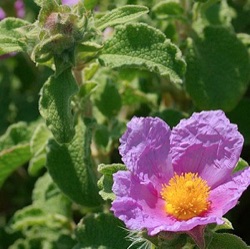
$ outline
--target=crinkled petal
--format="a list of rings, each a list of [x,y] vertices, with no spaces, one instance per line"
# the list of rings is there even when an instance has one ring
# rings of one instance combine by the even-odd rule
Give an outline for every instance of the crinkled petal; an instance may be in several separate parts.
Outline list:
[[[151,183],[140,182],[140,179],[136,175],[132,175],[130,171],[120,171],[114,174],[114,180],[113,191],[116,195],[117,198],[113,201],[111,210],[114,212],[114,215],[123,221],[129,229],[138,230],[147,229],[149,235],[154,235],[162,231],[188,231],[198,225],[205,225],[211,223],[223,224],[223,220],[214,215],[211,215],[207,217],[196,217],[186,221],[179,221],[165,213],[165,201],[161,199],[159,192]]]
[[[155,189],[151,182],[141,182],[137,175],[133,175],[130,171],[119,171],[113,175],[114,183],[112,189],[116,196],[116,199],[112,202],[112,206],[111,210],[114,211],[115,216],[124,221],[127,227],[131,229],[140,229],[147,228],[154,219],[159,226],[163,220],[160,219],[158,214],[159,212],[165,216],[164,209],[164,201],[160,197],[159,190]],[[147,220],[151,221],[147,225]]]
[[[160,194],[158,190],[154,188],[153,184],[151,182],[145,183],[141,183],[139,179],[136,175],[134,175],[128,171],[119,171],[113,175],[114,183],[112,189],[118,199],[121,198],[125,197],[129,197],[133,199],[142,205],[143,205],[145,210],[150,208],[154,209],[158,200],[160,196]]]
[[[129,170],[138,176],[140,179],[145,180],[150,179],[152,182],[155,177],[155,181],[163,182],[167,182],[173,175],[173,170],[171,164],[171,159],[169,155],[170,145],[170,137],[171,131],[169,127],[165,122],[158,118],[140,118],[134,117],[127,125],[127,130],[120,140],[121,144],[119,148],[120,153],[123,161]]]
[[[157,218],[161,218],[161,224],[158,224],[158,226],[154,226],[152,225],[148,227],[148,234],[152,236],[162,231],[180,232],[184,232],[189,231],[195,227],[201,225],[205,225],[213,223],[222,224],[225,222],[220,218],[214,216],[208,217],[195,217],[189,220],[185,221],[180,221],[175,219],[168,216],[164,217],[159,217]],[[150,224],[150,221],[148,221],[148,224]],[[160,220],[157,221],[160,222]]]
[[[171,145],[172,163],[175,171],[179,174],[189,172],[199,173],[200,176],[207,181],[210,187],[213,188],[229,180],[230,179],[232,170],[239,159],[243,144],[243,137],[238,131],[236,125],[230,123],[230,122],[226,117],[223,111],[205,111],[198,113],[194,113],[189,119],[183,120],[172,130],[171,139]]]
[[[236,173],[233,175],[231,180],[223,184],[212,190],[210,195],[211,205],[211,214],[209,215],[214,215],[219,216],[221,217],[231,209],[237,204],[240,197],[250,184],[250,167],[247,167],[246,169]]]
[[[223,224],[224,221],[220,218],[216,216],[202,217],[196,217],[186,221],[179,221],[172,217],[171,217],[164,212],[164,201],[160,200],[157,204],[155,208],[150,210],[145,210],[143,205],[142,205],[137,201],[132,198],[128,197],[119,198],[113,202],[111,210],[114,211],[114,215],[123,221],[128,228],[134,230],[138,230],[147,229],[149,235],[153,236],[162,231],[183,232],[188,231],[199,225],[206,225],[212,223]]]

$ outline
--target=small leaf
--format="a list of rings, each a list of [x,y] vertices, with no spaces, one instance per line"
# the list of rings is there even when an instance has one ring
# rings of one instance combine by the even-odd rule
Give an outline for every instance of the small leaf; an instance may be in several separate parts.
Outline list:
[[[102,125],[98,125],[96,129],[94,138],[96,145],[100,148],[105,150],[105,147],[106,149],[109,143],[110,133],[107,127],[107,126]]]
[[[29,248],[71,248],[75,243],[72,238],[71,215],[71,202],[61,192],[52,180],[48,173],[46,173],[38,179],[35,185],[32,198],[33,200],[32,204],[16,212],[9,222],[8,227],[10,232],[15,232],[20,231],[19,233],[21,236],[13,245],[12,249],[23,248],[18,246],[25,244]]]
[[[99,189],[101,189],[99,193],[105,201],[106,200],[114,200],[115,198],[115,196],[112,190],[113,182],[113,174],[118,171],[121,170],[126,170],[126,169],[125,165],[121,164],[111,164],[109,165],[101,164],[98,166],[98,170],[103,176],[99,179],[98,184]]]
[[[12,125],[8,127],[7,132],[6,130],[5,134],[0,137],[0,151],[11,148],[13,146],[24,144],[25,146],[28,142],[29,143],[31,136],[32,132],[25,122],[19,122],[17,123]]]
[[[46,223],[46,220],[44,219],[45,215],[44,211],[37,207],[29,206],[26,207],[20,210],[18,210],[12,218],[9,225],[10,225],[11,229],[18,231],[22,230],[30,226],[38,225],[42,225]]]
[[[34,155],[37,154],[38,154],[43,151],[46,145],[48,140],[51,136],[51,134],[50,132],[45,125],[44,123],[38,125],[33,134],[30,143],[31,151]]]
[[[53,181],[49,174],[45,173],[42,177],[39,178],[35,184],[32,195],[32,199],[33,203],[31,204],[35,207],[39,207],[40,208],[48,214],[50,213],[53,214],[59,214],[70,218],[71,216],[71,202],[59,189]]]
[[[8,17],[10,18],[6,18],[0,22],[0,31],[1,29],[0,38],[0,55],[12,52],[26,51],[25,34],[26,33],[23,33],[21,28],[22,28],[31,24],[30,23],[24,20],[16,18],[14,18]]]
[[[124,6],[116,8],[105,15],[95,22],[97,28],[102,29],[103,29],[109,26],[113,26],[118,24],[122,24],[128,22],[141,16],[142,15],[146,14],[149,11],[147,7],[143,6],[135,5],[128,5]]]
[[[77,93],[78,87],[73,77],[70,68],[62,73],[57,77],[53,76],[49,78],[47,82],[44,85],[41,91],[41,95],[39,103],[39,109],[42,116],[45,120],[48,127],[51,131],[56,139],[60,143],[66,143],[71,141],[74,135],[74,117],[71,112],[71,99],[73,95]]]
[[[189,93],[195,104],[200,109],[222,109],[226,111],[233,110],[247,89],[250,73],[250,66],[249,57],[247,49],[231,30],[218,26],[210,26],[205,28],[201,34],[190,41],[187,57],[187,63],[186,86],[187,92]]]
[[[2,184],[3,184],[7,177],[11,175],[17,168],[21,166],[25,163],[31,158],[30,147],[29,141],[31,136],[31,131],[29,127],[24,122],[20,122],[9,127],[5,134],[0,137],[0,188]]]
[[[141,24],[128,24],[124,26],[118,26],[114,35],[105,45],[101,55],[99,59],[100,59],[101,64],[115,68],[136,68],[160,74],[162,76],[167,76],[173,83],[181,83],[186,64],[182,58],[180,50],[166,38],[162,32],[145,24],[139,23]]]
[[[110,80],[108,79],[107,81],[100,84],[99,84],[97,89],[96,90],[94,100],[96,106],[103,115],[109,118],[116,115],[119,111],[122,105],[121,98],[116,85]]]
[[[237,172],[242,170],[246,168],[246,167],[250,167],[249,166],[248,162],[244,160],[241,158],[240,158],[236,166],[233,171],[233,172]]]
[[[146,93],[140,90],[137,86],[133,86],[130,84],[126,84],[121,94],[122,100],[123,105],[136,106],[136,105],[144,103],[150,105],[148,106],[156,107],[157,105],[157,100],[158,96],[156,94],[152,93]]]
[[[86,119],[84,123],[79,117],[78,123],[76,127],[76,132],[74,137],[72,141],[68,144],[59,145],[54,139],[50,140],[48,145],[47,164],[49,172],[53,179],[61,190],[71,199],[77,203],[84,206],[93,207],[100,205],[101,201],[96,184],[96,180],[94,174],[91,161],[90,147],[91,139],[91,123],[86,122]]]
[[[76,249],[107,249],[127,249],[130,245],[132,243],[125,239],[127,233],[121,221],[116,218],[112,215],[107,213],[107,214],[102,213],[97,215],[89,215],[84,218],[78,225],[76,231],[76,236],[79,244],[72,249]]]
[[[161,1],[155,5],[152,9],[152,11],[156,16],[159,19],[165,19],[173,17],[177,17],[183,14],[184,11],[180,3],[180,1],[176,0],[163,0],[165,1]]]
[[[212,229],[210,229],[214,232],[220,230],[232,230],[233,228],[232,223],[227,219],[223,217],[222,219],[224,220],[224,223],[220,225],[214,224],[210,224],[209,227],[210,225]]]
[[[31,176],[35,176],[38,175],[39,171],[46,165],[46,155],[44,150],[44,153],[40,154],[34,155],[29,162],[28,172]]]
[[[237,249],[249,249],[249,248],[242,240],[242,239],[232,234],[224,233],[213,233],[212,235],[212,239],[210,243],[207,248],[210,249]]]
[[[88,98],[97,86],[97,83],[90,81],[86,81],[85,84],[81,85],[80,89],[79,90],[79,96],[84,99]]]
[[[23,144],[14,146],[8,149],[6,149],[0,152],[0,187],[4,182],[7,177],[12,174],[12,172],[16,170],[17,168],[21,166],[29,160],[31,156],[29,143],[25,144]]]
[[[95,63],[92,63],[87,67],[83,69],[83,72],[85,81],[90,80],[91,80],[99,68],[99,64],[97,62],[93,62]]]
[[[87,41],[88,42],[85,42],[81,44],[78,45],[77,48],[79,52],[97,52],[101,49],[102,49],[103,46],[98,44],[98,43],[91,42]]]
[[[33,176],[37,175],[41,168],[45,166],[46,158],[46,153],[45,149],[48,139],[52,137],[52,135],[46,126],[43,123],[38,125],[34,132],[30,142],[30,148],[32,155],[32,159],[30,160],[28,170],[29,174]]]

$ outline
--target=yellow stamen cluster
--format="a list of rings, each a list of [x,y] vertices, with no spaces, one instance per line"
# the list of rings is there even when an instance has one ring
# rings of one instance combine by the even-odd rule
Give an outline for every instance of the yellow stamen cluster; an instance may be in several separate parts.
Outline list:
[[[210,188],[205,180],[198,176],[198,174],[192,173],[186,173],[179,175],[175,174],[170,180],[168,184],[164,184],[162,188],[161,193],[162,198],[166,201],[165,210],[166,212],[174,217],[179,220],[187,220],[197,216],[199,216],[209,209],[210,205],[209,198]]]

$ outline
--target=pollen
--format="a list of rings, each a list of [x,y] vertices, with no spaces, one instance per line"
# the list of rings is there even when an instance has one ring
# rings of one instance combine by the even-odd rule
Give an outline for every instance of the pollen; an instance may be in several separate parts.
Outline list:
[[[190,219],[194,217],[201,216],[209,209],[210,205],[209,197],[210,193],[210,188],[205,180],[198,176],[198,174],[192,173],[186,173],[179,175],[175,174],[170,180],[168,184],[163,184],[161,192],[161,197],[166,201],[165,208],[165,212],[179,220],[186,220]]]

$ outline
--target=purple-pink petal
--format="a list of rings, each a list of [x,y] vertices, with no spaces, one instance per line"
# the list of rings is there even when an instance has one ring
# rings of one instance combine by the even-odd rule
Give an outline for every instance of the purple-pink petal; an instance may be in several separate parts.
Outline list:
[[[62,0],[62,4],[69,5],[69,6],[77,4],[80,0]]]
[[[127,130],[120,140],[121,144],[119,148],[120,153],[123,161],[129,170],[138,176],[142,180],[147,181],[149,178],[152,182],[156,178],[161,181],[165,182],[169,180],[169,177],[172,177],[173,171],[171,164],[171,158],[169,155],[170,143],[170,139],[169,141],[171,131],[169,127],[165,122],[158,118],[140,118],[134,117],[127,125]]]
[[[171,141],[171,147],[172,161],[174,169],[177,174],[184,172],[197,172],[201,177],[207,181],[210,187],[215,187],[225,182],[230,178],[232,170],[239,159],[243,144],[243,137],[238,131],[236,125],[230,123],[230,122],[222,111],[205,111],[200,113],[194,113],[189,119],[183,120],[172,130]]]
[[[25,15],[25,9],[24,5],[23,0],[16,0],[14,5],[16,12],[16,16],[20,18],[23,18]]]
[[[211,210],[210,215],[213,215],[222,216],[235,206],[238,202],[238,200],[242,194],[247,188],[250,184],[250,167],[247,167],[247,168],[241,171],[236,173],[232,176],[231,180],[223,184],[212,190],[210,195],[211,205]]]
[[[3,9],[0,7],[0,20],[4,19],[6,16],[6,15]]]

